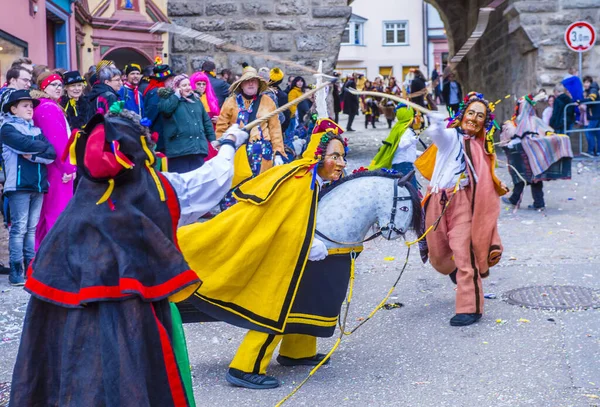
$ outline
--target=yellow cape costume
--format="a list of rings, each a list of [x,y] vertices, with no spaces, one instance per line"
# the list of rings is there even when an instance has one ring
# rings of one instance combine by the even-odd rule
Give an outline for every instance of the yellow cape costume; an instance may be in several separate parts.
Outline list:
[[[210,315],[227,322],[251,329],[280,333],[284,331],[307,261],[316,225],[317,201],[319,188],[313,177],[313,170],[318,161],[314,155],[323,133],[313,133],[308,147],[302,158],[291,163],[273,168],[239,186],[234,195],[238,203],[208,222],[181,227],[177,233],[181,250],[186,260],[202,281],[202,285],[194,292],[193,288],[170,299],[178,302],[192,295],[210,308]]]

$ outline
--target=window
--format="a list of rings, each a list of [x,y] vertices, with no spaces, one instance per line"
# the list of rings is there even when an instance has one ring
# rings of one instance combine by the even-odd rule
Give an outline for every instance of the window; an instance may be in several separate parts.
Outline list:
[[[343,33],[341,43],[344,45],[364,45],[363,37],[363,33],[364,23],[355,21],[350,21],[347,25]]]
[[[384,32],[383,45],[408,45],[408,22],[404,21],[405,22],[399,21],[401,22],[384,22]]]

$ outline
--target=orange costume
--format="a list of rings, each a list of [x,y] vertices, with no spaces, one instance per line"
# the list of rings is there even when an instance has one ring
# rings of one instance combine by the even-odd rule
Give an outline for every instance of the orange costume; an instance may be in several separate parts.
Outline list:
[[[489,268],[497,264],[500,260],[503,249],[497,229],[497,222],[500,211],[499,197],[508,191],[494,174],[495,157],[490,143],[486,142],[485,128],[491,121],[488,103],[479,95],[472,95],[465,102],[465,107],[447,129],[436,115],[432,118],[432,124],[425,132],[432,138],[436,149],[435,166],[424,204],[426,215],[426,226],[430,227],[439,219],[438,223],[426,237],[431,265],[439,272],[450,276],[457,285],[456,300],[456,315],[450,321],[451,325],[459,326],[472,324],[480,318],[483,312],[484,299],[481,279],[489,276]]]

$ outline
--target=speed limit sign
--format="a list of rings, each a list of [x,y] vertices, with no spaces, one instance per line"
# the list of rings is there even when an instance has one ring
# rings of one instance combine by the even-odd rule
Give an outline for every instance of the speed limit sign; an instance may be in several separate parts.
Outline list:
[[[587,22],[579,21],[571,24],[567,29],[565,33],[565,39],[566,45],[572,50],[581,53],[590,50],[593,46],[596,40],[596,32],[593,26]]]

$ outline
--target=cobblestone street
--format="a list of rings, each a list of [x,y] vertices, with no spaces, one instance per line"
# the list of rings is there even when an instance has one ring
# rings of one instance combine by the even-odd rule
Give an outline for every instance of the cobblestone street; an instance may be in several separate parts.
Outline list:
[[[344,337],[330,364],[320,369],[304,387],[284,405],[291,406],[565,406],[589,407],[600,404],[600,309],[560,311],[532,309],[510,304],[505,298],[510,290],[526,287],[575,286],[593,289],[592,300],[600,307],[600,188],[600,160],[573,160],[573,180],[545,183],[546,212],[525,209],[532,202],[529,188],[525,191],[522,208],[517,211],[503,205],[499,228],[505,249],[501,263],[491,270],[491,276],[483,282],[487,296],[485,314],[479,323],[464,328],[450,327],[448,321],[454,314],[454,287],[449,278],[436,273],[429,264],[423,265],[416,250],[411,253],[408,267],[389,303],[402,302],[402,307],[382,310],[353,335]],[[226,370],[245,331],[221,323],[185,325],[197,406],[273,406],[293,389],[311,370],[307,367],[285,368],[273,361],[268,372],[283,381],[279,389],[258,391],[231,387],[225,380]],[[354,326],[380,302],[399,274],[407,249],[401,241],[386,241],[380,238],[365,244],[365,250],[358,260],[354,296],[348,319],[350,327]],[[20,330],[28,296],[23,290],[9,286],[5,275],[0,278],[0,407],[3,399],[1,384],[10,381],[19,341]],[[380,128],[363,130],[363,116],[358,116],[355,124],[356,132],[347,134],[350,149],[348,170],[367,165],[388,133],[387,124],[379,123]],[[0,233],[0,260],[8,265],[7,234],[4,228]],[[337,337],[319,341],[319,352],[327,352]],[[506,185],[512,185],[506,169],[496,170]],[[567,302],[577,292],[575,288],[565,288],[562,293]]]

